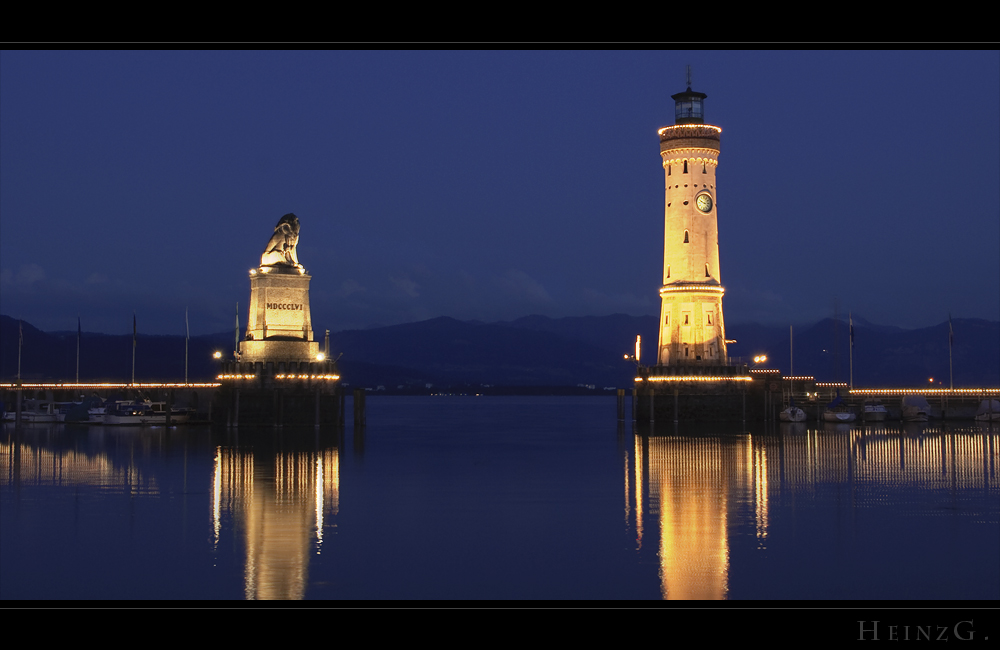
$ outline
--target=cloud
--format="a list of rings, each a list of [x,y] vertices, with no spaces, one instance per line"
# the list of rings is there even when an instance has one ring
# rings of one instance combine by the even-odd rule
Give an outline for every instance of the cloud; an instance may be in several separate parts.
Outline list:
[[[16,274],[8,269],[4,269],[0,274],[0,282],[11,287],[25,288],[29,288],[37,283],[42,282],[46,279],[46,274],[44,270],[40,265],[33,263],[29,263],[20,267]]]
[[[411,298],[416,298],[420,296],[417,283],[408,278],[397,278],[390,276],[389,280],[396,289]]]
[[[340,298],[345,298],[353,294],[366,291],[366,288],[362,286],[356,281],[352,279],[347,279],[341,283],[340,289],[334,292],[334,295]]]
[[[543,286],[523,271],[515,269],[510,269],[503,275],[497,281],[502,291],[511,297],[522,299],[535,304],[547,304],[553,301]]]
[[[631,293],[611,294],[592,288],[584,288],[581,292],[584,304],[584,310],[587,315],[603,315],[613,313],[623,313],[635,315],[656,314],[659,308],[659,297],[654,294],[649,296],[639,297]]]

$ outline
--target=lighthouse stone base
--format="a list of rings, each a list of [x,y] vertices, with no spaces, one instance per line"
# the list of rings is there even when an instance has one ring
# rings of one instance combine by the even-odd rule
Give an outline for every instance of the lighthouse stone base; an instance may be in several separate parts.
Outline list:
[[[240,360],[247,362],[290,361],[316,361],[320,345],[314,341],[309,303],[309,285],[311,277],[300,268],[276,265],[263,266],[250,272],[251,291],[249,317],[245,340],[240,343]]]

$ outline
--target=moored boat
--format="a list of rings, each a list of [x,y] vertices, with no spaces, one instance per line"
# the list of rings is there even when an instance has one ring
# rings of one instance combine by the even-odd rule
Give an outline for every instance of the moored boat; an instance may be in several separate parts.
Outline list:
[[[877,400],[866,400],[864,404],[864,408],[862,417],[865,422],[881,422],[886,420],[888,415],[887,408],[880,402],[882,401],[875,399]]]
[[[828,422],[839,422],[843,423],[852,422],[856,420],[856,414],[847,407],[845,405],[834,409],[827,409],[823,414],[823,419]]]
[[[1000,400],[992,399],[982,400],[977,410],[975,417],[976,421],[993,422],[1000,422]]]
[[[130,402],[117,402],[104,413],[103,423],[109,425],[134,424],[165,424],[166,420],[165,404],[162,402],[138,401]]]
[[[61,421],[60,416],[61,415],[55,402],[49,400],[27,399],[22,402],[20,418],[22,423],[53,423]],[[15,422],[18,414],[14,411],[4,412],[4,421]]]
[[[823,419],[828,422],[838,422],[845,423],[855,421],[856,415],[850,407],[843,403],[838,389],[835,399],[828,404],[826,409],[823,414]]]
[[[906,395],[902,397],[901,408],[901,417],[904,422],[927,422],[929,417],[930,407],[926,399],[921,395]]]
[[[806,420],[806,415],[804,411],[794,405],[794,400],[790,398],[789,405],[779,413],[779,420],[786,422],[802,422]]]

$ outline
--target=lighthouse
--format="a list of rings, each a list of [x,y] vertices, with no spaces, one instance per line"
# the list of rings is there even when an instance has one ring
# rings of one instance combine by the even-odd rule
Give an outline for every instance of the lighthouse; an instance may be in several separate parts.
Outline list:
[[[675,103],[675,124],[659,129],[660,150],[665,179],[664,250],[657,366],[727,366],[727,355],[722,303],[724,289],[721,283],[718,237],[718,214],[717,173],[721,128],[703,122],[705,94],[691,90],[689,78],[687,90],[671,96]]]

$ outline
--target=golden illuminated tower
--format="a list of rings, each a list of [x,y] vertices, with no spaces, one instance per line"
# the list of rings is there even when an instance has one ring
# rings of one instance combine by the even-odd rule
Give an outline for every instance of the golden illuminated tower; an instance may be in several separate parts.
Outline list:
[[[658,365],[725,365],[727,361],[722,309],[723,290],[719,266],[716,175],[720,145],[720,127],[704,124],[703,104],[706,94],[692,91],[689,85],[686,91],[671,96],[675,101],[675,124],[659,129],[662,163],[666,173],[663,284],[660,290],[661,301],[660,328],[657,361]]]

